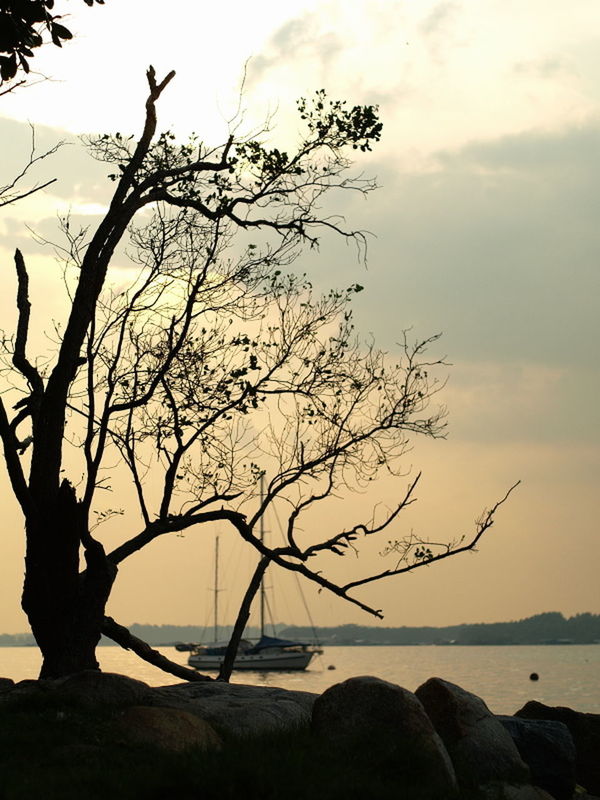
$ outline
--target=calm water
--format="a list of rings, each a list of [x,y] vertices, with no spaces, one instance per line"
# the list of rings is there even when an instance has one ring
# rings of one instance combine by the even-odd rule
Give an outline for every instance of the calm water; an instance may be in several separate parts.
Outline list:
[[[314,660],[308,671],[299,673],[234,673],[234,682],[269,685],[320,693],[333,684],[356,675],[375,675],[413,690],[431,676],[437,676],[458,684],[482,697],[494,713],[512,714],[528,700],[534,699],[549,705],[563,705],[582,711],[600,713],[600,645],[573,645],[569,646],[439,647],[431,646],[409,647],[326,647],[323,655]],[[142,661],[133,654],[118,647],[99,647],[98,656],[103,670],[126,674],[156,686],[179,682],[172,677]],[[0,651],[0,676],[18,680],[37,677],[40,663],[39,651],[33,647],[2,647]],[[185,665],[188,654],[179,653],[169,646],[158,649],[173,660]],[[536,671],[541,678],[536,682],[529,681],[529,675]]]

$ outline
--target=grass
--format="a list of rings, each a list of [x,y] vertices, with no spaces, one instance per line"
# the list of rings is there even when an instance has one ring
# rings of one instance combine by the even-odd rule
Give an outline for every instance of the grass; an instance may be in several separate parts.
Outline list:
[[[0,707],[0,800],[179,800],[234,800],[258,798],[262,800],[301,800],[344,800],[398,797],[398,776],[385,769],[375,753],[333,752],[306,730],[248,739],[226,739],[222,752],[169,753],[149,747],[119,744],[112,736],[114,711],[108,710],[91,713],[80,708],[38,698]]]

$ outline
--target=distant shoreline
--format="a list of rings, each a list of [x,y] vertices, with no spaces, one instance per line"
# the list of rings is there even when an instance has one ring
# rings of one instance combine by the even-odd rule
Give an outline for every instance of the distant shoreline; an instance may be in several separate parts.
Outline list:
[[[284,638],[317,643],[324,646],[514,646],[600,644],[600,614],[584,613],[567,618],[559,612],[546,612],[522,620],[497,623],[478,623],[439,627],[418,626],[407,627],[362,626],[350,624],[331,627],[287,626],[281,623],[273,627],[273,633]],[[130,632],[152,646],[172,646],[178,643],[191,643],[212,640],[213,630],[199,626],[153,625],[135,623],[129,626]],[[35,645],[32,634],[0,634],[0,646],[26,646]],[[233,626],[220,626],[218,633],[223,640],[229,637]],[[245,634],[250,638],[258,638],[259,630],[250,627]],[[102,639],[99,646],[111,646],[110,640]]]
[[[365,642],[321,642],[324,646],[347,647],[512,647],[582,646],[600,645],[600,641],[576,642],[553,641],[551,642],[506,642],[472,643],[415,643]],[[0,643],[0,647],[36,647],[36,642],[27,642],[29,643],[14,644]],[[174,647],[179,642],[160,642],[151,644],[155,647]],[[98,647],[121,647],[117,643],[101,642]]]

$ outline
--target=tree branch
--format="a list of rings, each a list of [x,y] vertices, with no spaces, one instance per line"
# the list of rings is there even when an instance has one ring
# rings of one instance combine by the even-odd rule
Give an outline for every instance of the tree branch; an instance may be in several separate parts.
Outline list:
[[[520,480],[513,484],[501,499],[495,503],[493,507],[486,512],[482,516],[476,523],[476,528],[474,536],[467,544],[456,547],[448,546],[444,552],[436,555],[428,555],[413,563],[409,564],[404,567],[385,571],[368,577],[347,583],[343,587],[344,591],[385,578],[410,572],[421,567],[427,566],[463,552],[474,551],[483,534],[494,524],[494,516],[497,510],[508,498],[513,491],[521,484]],[[417,543],[425,547],[430,543],[424,541]]]
[[[317,552],[326,550],[341,554],[336,548],[347,547],[347,543],[354,541],[360,533],[366,536],[380,532],[389,526],[397,517],[403,509],[417,500],[411,497],[421,477],[420,471],[408,488],[404,497],[398,504],[394,510],[389,513],[379,525],[368,526],[362,523],[353,526],[350,530],[342,532],[329,539],[309,547],[303,551],[303,555],[307,557],[314,556]]]
[[[12,361],[15,367],[21,372],[28,382],[34,395],[39,398],[43,393],[43,382],[37,370],[29,361],[26,356],[26,350],[31,306],[28,293],[29,281],[27,270],[21,251],[17,248],[14,255],[17,277],[17,294],[18,322],[13,357]]]
[[[27,484],[17,452],[19,444],[13,431],[10,426],[2,398],[0,396],[0,438],[2,439],[6,464],[13,491],[25,515],[29,515],[32,510],[32,503],[30,493]]]
[[[7,199],[0,199],[0,208],[19,201],[33,194],[46,188],[50,185],[57,181],[57,179],[53,178],[42,184],[35,185],[30,189],[19,194],[10,195]]]
[[[248,621],[253,600],[260,587],[265,572],[270,563],[269,559],[263,556],[260,560],[254,572],[243,598],[226,650],[218,675],[218,680],[229,682],[242,635]]]
[[[105,616],[101,628],[103,634],[114,641],[126,650],[131,650],[142,659],[168,673],[188,681],[204,682],[214,680],[210,677],[203,675],[194,670],[173,662],[158,651],[153,649],[145,642],[137,637],[133,636],[127,628],[115,622],[113,618]]]
[[[165,521],[157,521],[140,533],[111,552],[107,557],[112,563],[117,564],[141,549],[159,536],[168,533],[188,529],[195,525],[218,521],[229,521],[237,530],[245,541],[252,545],[262,556],[286,569],[300,573],[305,577],[371,614],[383,619],[382,611],[374,609],[356,598],[347,595],[347,587],[340,587],[317,573],[307,568],[305,564],[292,562],[284,558],[284,556],[298,557],[297,553],[291,551],[291,548],[270,549],[254,535],[243,514],[226,509],[221,509],[192,515],[174,516]]]
[[[17,185],[26,175],[35,164],[42,161],[57,152],[58,149],[64,145],[64,141],[60,141],[55,145],[39,155],[36,155],[36,148],[35,129],[30,122],[31,136],[31,148],[29,158],[25,165],[12,181],[4,186],[0,186],[0,207],[14,203],[53,184],[58,179],[54,178],[42,184],[37,184],[27,191],[11,193]],[[13,90],[14,86],[4,92],[0,92],[0,96],[5,93]]]

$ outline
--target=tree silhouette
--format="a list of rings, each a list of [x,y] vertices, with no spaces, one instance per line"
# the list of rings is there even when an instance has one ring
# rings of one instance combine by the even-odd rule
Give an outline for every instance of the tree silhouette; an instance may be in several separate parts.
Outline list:
[[[337,190],[370,193],[375,182],[348,175],[349,152],[368,150],[381,136],[376,106],[350,106],[319,93],[297,104],[304,133],[291,153],[264,146],[261,135],[245,138],[231,134],[221,147],[208,147],[196,138],[181,145],[170,132],[156,135],[156,103],[175,73],[159,81],[150,67],[144,129],[138,141],[120,134],[96,136],[89,143],[94,156],[112,165],[115,190],[106,215],[91,236],[63,219],[63,253],[70,308],[53,363],[41,367],[26,354],[30,312],[27,269],[21,252],[16,252],[18,326],[13,339],[4,338],[12,383],[22,391],[10,418],[0,397],[0,430],[10,482],[25,518],[27,544],[23,606],[43,655],[42,677],[54,677],[98,666],[94,652],[102,631],[157,664],[157,656],[104,613],[119,565],[157,538],[219,522],[228,525],[258,553],[260,573],[271,563],[295,572],[374,615],[382,616],[353,593],[361,585],[436,561],[426,542],[403,552],[404,565],[340,585],[326,577],[316,565],[323,554],[342,555],[390,526],[413,500],[418,477],[402,488],[393,508],[311,542],[298,530],[307,513],[337,492],[371,484],[383,470],[401,477],[399,461],[413,433],[434,437],[444,434],[444,411],[428,409],[439,384],[431,371],[442,362],[426,355],[432,340],[404,344],[397,360],[357,339],[349,305],[358,284],[317,297],[308,279],[286,271],[306,247],[316,247],[321,231],[331,231],[364,249],[364,233],[347,229],[342,219],[321,214],[323,196]],[[106,553],[95,525],[121,510],[101,508],[97,496],[111,476],[122,480],[127,469],[137,497],[139,524],[113,552]],[[267,545],[256,532],[263,516],[272,504],[285,511],[287,543],[279,548]],[[114,271],[114,254],[128,233],[132,260],[127,270]],[[495,506],[477,527],[472,544],[459,543],[458,552],[473,547],[492,523]],[[77,486],[67,475],[83,475]],[[262,478],[267,491],[257,491]]]

